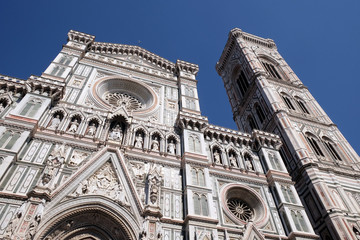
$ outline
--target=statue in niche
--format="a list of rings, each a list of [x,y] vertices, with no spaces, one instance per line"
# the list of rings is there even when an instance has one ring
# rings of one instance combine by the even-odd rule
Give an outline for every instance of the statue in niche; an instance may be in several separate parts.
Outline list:
[[[254,171],[254,167],[251,159],[248,155],[245,155],[245,165],[247,169],[247,170],[252,171]]]
[[[6,106],[5,104],[5,108],[3,104],[4,103],[0,103],[0,112],[3,112],[5,110]]]
[[[152,142],[151,149],[154,151],[159,151],[159,141],[157,136],[155,136]]]
[[[94,136],[96,132],[97,128],[94,122],[92,122],[89,126],[88,128],[87,135],[92,136]]]
[[[171,140],[169,144],[168,142],[168,153],[171,154],[175,155],[175,150],[176,146],[174,142],[174,140]]]
[[[69,130],[67,131],[75,133],[78,129],[79,123],[80,122],[76,119],[75,119],[71,122]]]
[[[60,124],[61,120],[59,115],[57,115],[51,120],[49,128],[52,129],[57,129]]]
[[[116,140],[121,140],[122,138],[122,130],[120,124],[117,123],[116,125],[111,131],[109,135],[109,139]]]
[[[229,157],[230,163],[230,165],[233,167],[238,167],[238,165],[234,154],[232,153],[231,152]]]
[[[136,137],[135,140],[135,147],[137,148],[141,148],[142,150],[143,146],[143,138],[140,132]]]
[[[213,154],[214,158],[214,163],[217,164],[222,164],[221,159],[220,153],[218,149],[215,149]]]

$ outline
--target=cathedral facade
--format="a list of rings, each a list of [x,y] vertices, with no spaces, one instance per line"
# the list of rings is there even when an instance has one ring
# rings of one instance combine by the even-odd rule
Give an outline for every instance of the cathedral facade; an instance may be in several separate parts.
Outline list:
[[[96,42],[95,36],[71,30],[68,34],[68,41],[41,76],[31,76],[26,80],[0,75],[0,239],[81,239],[85,240],[110,239],[218,240],[252,239],[356,239],[359,234],[360,193],[358,167],[358,156],[279,54],[273,41],[257,37],[235,29],[230,32],[228,41],[216,68],[224,82],[239,131],[210,124],[207,118],[201,114],[196,75],[199,69],[197,65],[179,60],[174,63],[137,46]]]

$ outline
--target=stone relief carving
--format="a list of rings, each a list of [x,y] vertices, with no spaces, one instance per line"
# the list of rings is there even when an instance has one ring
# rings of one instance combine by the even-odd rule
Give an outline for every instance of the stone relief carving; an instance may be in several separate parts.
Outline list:
[[[114,140],[121,140],[122,138],[122,130],[120,124],[116,124],[116,126],[112,129],[111,130],[109,135],[109,139]]]
[[[230,163],[231,167],[233,167],[237,168],[238,166],[235,155],[232,153],[230,153],[229,156]]]
[[[148,199],[147,204],[151,206],[154,206],[159,207],[160,193],[162,183],[163,179],[162,166],[157,165],[153,164],[150,169],[147,179],[148,189]]]
[[[70,158],[68,165],[74,167],[76,167],[80,165],[90,154],[88,153],[77,150],[74,150],[71,157]]]
[[[174,140],[171,140],[168,144],[168,153],[174,155],[175,155],[176,151],[176,146],[174,142]]]
[[[74,133],[76,132],[79,126],[79,121],[76,119],[74,119],[71,123],[68,131]]]
[[[129,205],[128,199],[127,199],[122,185],[119,181],[112,167],[111,163],[108,162],[101,167],[96,173],[89,178],[81,182],[78,186],[73,195],[78,196],[89,194],[93,194],[107,196],[117,202],[121,205]]]
[[[30,224],[25,235],[25,239],[28,240],[33,240],[36,233],[37,233],[37,229],[41,221],[45,206],[46,200],[44,199],[43,198],[41,202],[38,206],[35,215]]]
[[[53,150],[46,161],[46,166],[45,166],[42,178],[42,185],[44,186],[48,186],[48,185],[52,179],[56,176],[59,170],[62,166],[66,157],[68,148],[64,144],[60,145],[56,144],[55,148]]]
[[[139,135],[138,133],[135,139],[135,144],[133,145],[137,148],[143,149],[141,148],[143,148],[143,138],[140,132]]]
[[[25,202],[24,202],[16,212],[13,217],[8,224],[3,235],[3,239],[6,240],[10,240],[15,234],[16,229],[18,226],[20,222],[20,220],[25,211],[26,205],[27,205],[27,201]]]
[[[159,151],[159,141],[157,136],[156,135],[152,141],[151,145],[151,149],[154,151]]]

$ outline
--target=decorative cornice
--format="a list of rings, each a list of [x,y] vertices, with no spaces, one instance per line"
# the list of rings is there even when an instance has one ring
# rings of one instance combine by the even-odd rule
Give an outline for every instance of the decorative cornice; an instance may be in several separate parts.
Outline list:
[[[118,44],[101,42],[94,42],[88,49],[89,52],[98,53],[118,55],[134,55],[152,64],[169,72],[175,73],[175,64],[155,54],[140,47],[131,45]]]
[[[178,70],[181,71],[182,71],[195,75],[198,73],[199,69],[198,65],[190,63],[185,61],[179,60],[177,60],[176,65]]]
[[[219,75],[221,76],[222,71],[223,71],[226,64],[238,39],[242,39],[248,42],[249,42],[269,48],[275,48],[276,50],[276,45],[272,39],[267,39],[256,36],[245,32],[238,28],[235,28],[230,31],[228,39],[225,47],[223,51],[219,60],[216,65],[216,69]]]
[[[78,31],[72,30],[71,29],[68,33],[68,41],[72,41],[77,42],[81,44],[89,45],[90,44],[95,41],[95,36],[84,33]]]
[[[273,148],[277,150],[281,147],[282,143],[282,142],[279,136],[275,134],[270,133],[258,130],[253,130],[252,135],[253,140],[254,138],[254,142],[259,146],[254,146],[255,149],[259,147],[262,147]]]

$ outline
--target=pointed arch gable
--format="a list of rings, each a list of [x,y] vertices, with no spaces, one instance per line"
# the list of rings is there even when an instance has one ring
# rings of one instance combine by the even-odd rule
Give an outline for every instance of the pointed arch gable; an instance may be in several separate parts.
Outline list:
[[[143,205],[137,195],[137,192],[134,184],[132,181],[131,176],[126,166],[125,158],[121,152],[117,149],[107,147],[100,151],[96,154],[85,164],[80,168],[63,184],[53,191],[50,197],[51,200],[46,207],[45,210],[46,211],[53,208],[66,198],[68,196],[72,194],[83,181],[89,178],[99,170],[103,166],[108,162],[112,164],[113,168],[118,179],[122,183],[124,192],[129,199],[130,207],[131,211],[139,223],[141,218],[140,214],[143,210]],[[95,195],[98,197],[100,195]]]

